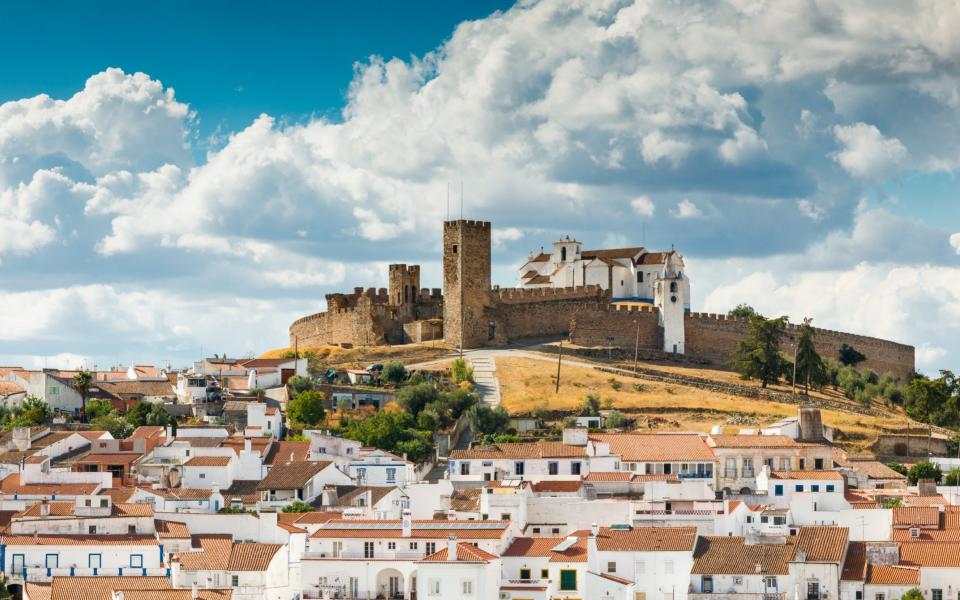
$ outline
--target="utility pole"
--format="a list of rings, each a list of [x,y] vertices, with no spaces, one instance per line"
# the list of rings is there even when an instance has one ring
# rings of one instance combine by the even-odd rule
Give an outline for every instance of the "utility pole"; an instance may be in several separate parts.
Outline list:
[[[794,356],[793,365],[792,388],[792,394],[795,403],[796,401],[796,371],[797,367],[798,345],[797,341],[795,336],[794,338]]]
[[[638,356],[639,344],[640,326],[640,322],[638,319],[636,330],[635,349],[633,369],[636,376],[638,369]]]
[[[559,394],[560,377],[560,373],[562,357],[562,338],[559,344],[559,348],[557,368],[556,383],[555,390],[555,394]]]

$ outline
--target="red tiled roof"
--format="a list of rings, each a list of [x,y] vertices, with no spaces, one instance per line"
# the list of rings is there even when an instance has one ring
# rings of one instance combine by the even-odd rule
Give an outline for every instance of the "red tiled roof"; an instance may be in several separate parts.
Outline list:
[[[831,470],[797,470],[795,471],[775,471],[771,472],[771,479],[792,480],[843,480],[843,476],[840,472]]]
[[[617,454],[625,461],[652,462],[677,461],[716,461],[715,455],[700,436],[696,434],[662,434],[640,433],[617,433],[615,434],[590,434],[589,439],[609,444],[611,454]]]
[[[747,544],[743,537],[727,536],[702,536],[698,540],[694,555],[694,560],[691,573],[695,574],[766,575],[787,575],[789,571],[789,562],[793,559],[795,548],[794,538],[788,538],[787,544]]]
[[[480,562],[485,563],[496,559],[496,556],[477,547],[470,545],[458,543],[456,547],[456,562]],[[447,548],[445,547],[440,550],[432,554],[417,562],[447,562],[449,553]]]
[[[28,546],[38,545],[43,546],[54,546],[58,545],[71,546],[123,545],[144,546],[156,545],[160,542],[152,535],[69,535],[47,534],[35,535],[18,535],[2,536],[2,543],[7,545]]]
[[[457,449],[450,452],[450,459],[526,459],[549,458],[574,458],[586,456],[586,446],[565,445],[561,442],[530,442],[508,443],[477,446],[467,449]]]
[[[938,542],[909,542],[900,544],[900,564],[907,566],[930,567],[960,567],[960,543]]]
[[[549,537],[539,538],[517,537],[502,555],[504,557],[542,557],[549,558],[551,562],[587,562],[587,543],[585,537],[577,537],[577,542],[564,551],[557,551],[553,549],[566,540],[566,538]]]
[[[312,478],[332,464],[331,461],[296,461],[292,462],[282,462],[274,465],[263,480],[257,486],[257,490],[269,490],[273,489],[280,490],[298,489],[304,487]]]
[[[838,563],[843,560],[847,547],[849,532],[847,527],[825,526],[810,526],[808,527],[801,527],[797,536],[797,548],[805,553],[805,562],[834,562]]]
[[[717,448],[796,448],[802,447],[797,442],[788,436],[780,435],[710,435],[707,439],[710,445]]]
[[[881,585],[919,585],[920,581],[920,573],[919,568],[897,565],[888,565],[870,564],[868,570],[866,581],[867,584]]]
[[[597,549],[603,551],[650,552],[665,551],[684,551],[689,552],[693,550],[697,535],[696,527],[635,527],[628,530],[605,528],[600,528],[597,540]]]
[[[50,496],[54,494],[58,496],[71,496],[93,494],[98,488],[100,484],[24,484],[20,485],[20,473],[14,473],[9,475],[0,482],[0,494],[18,494],[24,496]]]
[[[184,464],[185,467],[224,467],[229,465],[232,457],[222,456],[194,456],[185,463]]]
[[[582,486],[582,482],[579,480],[572,481],[554,480],[544,480],[533,483],[532,490],[537,493],[548,492],[569,493],[578,492]]]

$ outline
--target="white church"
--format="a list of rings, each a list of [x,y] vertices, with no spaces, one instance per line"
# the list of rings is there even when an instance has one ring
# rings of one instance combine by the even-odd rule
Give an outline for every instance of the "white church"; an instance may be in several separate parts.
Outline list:
[[[650,304],[658,308],[660,323],[664,331],[664,352],[684,353],[684,313],[690,310],[690,281],[684,274],[684,260],[674,249],[668,252],[649,252],[642,247],[594,250],[583,250],[580,242],[567,236],[553,243],[552,253],[541,252],[537,255],[531,254],[519,270],[519,288],[558,288],[596,285],[611,292],[613,302],[630,302]]]

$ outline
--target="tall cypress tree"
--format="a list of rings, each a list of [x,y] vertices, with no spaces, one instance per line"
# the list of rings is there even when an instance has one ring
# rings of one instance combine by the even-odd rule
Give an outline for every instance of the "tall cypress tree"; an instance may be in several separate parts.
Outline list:
[[[820,386],[826,383],[827,375],[826,366],[823,360],[816,351],[814,344],[815,330],[810,324],[812,319],[806,318],[798,329],[796,361],[796,376],[805,385],[805,394],[809,393],[810,385]]]
[[[780,353],[780,342],[785,332],[787,319],[785,316],[772,319],[767,319],[758,315],[750,318],[751,332],[745,340],[739,341],[732,362],[732,366],[744,379],[759,379],[763,388],[772,383],[776,383],[782,374],[786,363]]]

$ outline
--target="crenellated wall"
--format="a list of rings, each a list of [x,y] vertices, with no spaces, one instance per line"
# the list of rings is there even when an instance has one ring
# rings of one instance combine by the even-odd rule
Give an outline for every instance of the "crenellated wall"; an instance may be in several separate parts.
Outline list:
[[[633,350],[639,340],[640,349],[659,349],[661,345],[661,331],[658,325],[658,316],[656,308],[652,306],[622,305],[608,305],[605,310],[599,311],[584,312],[575,316],[570,328],[570,342],[583,346],[611,346]]]
[[[550,289],[496,289],[490,291],[490,300],[485,312],[488,330],[488,343],[503,343],[512,339],[534,338],[569,334],[573,321],[579,316],[606,313],[610,306],[610,293],[596,286]]]

